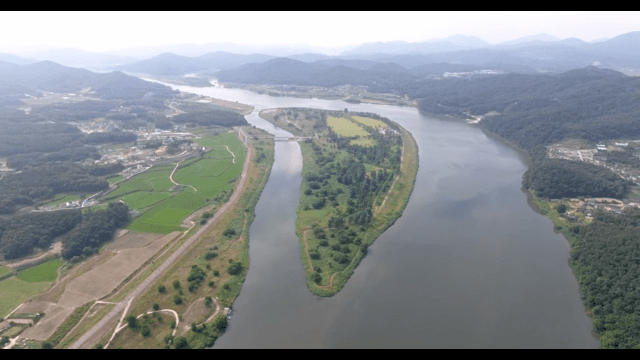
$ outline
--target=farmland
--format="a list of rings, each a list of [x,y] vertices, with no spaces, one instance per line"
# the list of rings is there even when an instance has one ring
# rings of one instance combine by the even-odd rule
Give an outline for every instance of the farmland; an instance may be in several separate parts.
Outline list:
[[[374,127],[374,128],[383,127],[387,125],[382,121],[370,118],[353,115],[354,116],[350,116],[350,118],[357,122],[367,126]]]
[[[45,291],[50,286],[51,282],[27,282],[14,276],[7,279],[0,281],[0,317],[4,317],[16,308],[20,304],[33,295]]]
[[[57,271],[59,267],[63,264],[63,261],[59,259],[54,259],[41,264],[21,271],[17,275],[17,277],[22,280],[33,283],[42,282],[48,282],[55,281],[58,275]]]
[[[346,118],[340,118],[329,116],[327,119],[327,123],[330,128],[339,136],[346,137],[354,137],[359,136],[363,137],[369,135],[369,133],[361,127],[352,121]]]
[[[180,226],[183,219],[191,213],[208,205],[224,203],[231,192],[234,181],[240,174],[246,151],[235,133],[222,133],[217,135],[206,135],[196,140],[199,146],[207,148],[207,152],[195,158],[187,160],[180,164],[173,175],[173,180],[180,185],[176,185],[171,181],[170,176],[176,167],[176,163],[153,167],[144,173],[119,183],[119,188],[100,199],[106,201],[120,200],[141,214],[126,228],[136,231],[159,233],[168,233],[181,230]]]

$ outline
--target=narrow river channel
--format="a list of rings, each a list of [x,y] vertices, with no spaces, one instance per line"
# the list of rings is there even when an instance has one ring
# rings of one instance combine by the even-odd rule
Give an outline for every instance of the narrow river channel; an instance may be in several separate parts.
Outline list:
[[[591,335],[592,324],[579,297],[578,284],[568,264],[570,246],[563,236],[553,233],[551,221],[531,208],[521,187],[521,178],[528,166],[517,152],[483,133],[480,129],[463,123],[436,119],[420,114],[415,108],[365,104],[354,105],[340,101],[275,97],[216,86],[206,88],[170,85],[173,89],[256,106],[254,112],[246,117],[251,124],[278,135],[289,134],[258,117],[258,110],[281,107],[302,107],[373,112],[397,122],[412,133],[419,147],[420,166],[413,194],[402,217],[369,248],[369,253],[343,289],[333,298],[318,298],[309,292],[300,256],[300,247],[295,231],[295,219],[301,181],[302,160],[299,145],[294,142],[276,142],[274,169],[256,207],[256,217],[250,228],[250,267],[225,335],[216,341],[214,348],[599,348],[599,341]]]

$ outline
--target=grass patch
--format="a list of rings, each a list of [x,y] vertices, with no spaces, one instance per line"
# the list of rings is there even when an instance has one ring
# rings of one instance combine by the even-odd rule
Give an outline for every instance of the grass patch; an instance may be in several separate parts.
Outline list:
[[[360,136],[362,137],[370,135],[368,132],[354,122],[346,118],[337,118],[330,115],[327,119],[327,123],[336,134],[340,136],[347,137],[353,137]]]
[[[33,283],[40,282],[48,282],[55,281],[57,277],[57,271],[59,267],[63,264],[63,261],[59,259],[54,259],[41,264],[18,272],[17,277],[22,280]]]
[[[36,294],[41,293],[47,290],[51,284],[51,282],[29,282],[19,279],[16,277],[11,277],[4,280],[0,281],[0,317],[4,317],[12,311],[19,305],[30,297]]]
[[[2,266],[0,266],[0,277],[2,277],[4,276],[12,273],[12,270],[10,268]]]
[[[374,128],[383,127],[387,126],[388,125],[379,120],[375,119],[358,116],[354,115],[355,116],[350,116],[350,118],[357,122]]]

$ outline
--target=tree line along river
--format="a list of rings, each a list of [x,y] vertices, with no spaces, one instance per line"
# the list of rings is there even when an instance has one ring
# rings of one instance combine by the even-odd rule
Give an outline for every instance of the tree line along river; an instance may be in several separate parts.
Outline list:
[[[257,116],[261,109],[299,107],[376,113],[398,123],[413,134],[419,148],[419,169],[413,193],[403,214],[396,223],[378,238],[343,289],[332,298],[320,298],[309,292],[300,254],[300,244],[294,230],[301,182],[302,156],[296,142],[276,142],[274,163],[269,180],[256,207],[256,217],[250,228],[250,267],[225,335],[216,341],[214,348],[599,348],[599,342],[592,334],[592,325],[579,296],[578,284],[568,264],[570,246],[562,236],[554,233],[551,221],[530,208],[520,180],[528,165],[515,150],[487,136],[478,128],[459,122],[436,119],[420,113],[416,108],[366,104],[351,104],[336,100],[304,99],[262,95],[239,89],[226,89],[220,86],[192,87],[166,84],[177,90],[251,105],[256,108],[246,118],[249,123],[278,136],[293,136]]]

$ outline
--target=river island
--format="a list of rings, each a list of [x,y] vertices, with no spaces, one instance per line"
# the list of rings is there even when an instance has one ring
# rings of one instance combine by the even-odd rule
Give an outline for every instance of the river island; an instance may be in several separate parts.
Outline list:
[[[314,109],[293,108],[289,109],[271,109],[260,112],[261,117],[289,131],[299,139],[303,158],[302,183],[300,190],[300,201],[297,212],[296,231],[300,241],[300,250],[309,288],[315,294],[321,296],[333,296],[344,286],[362,259],[366,256],[368,247],[400,217],[413,190],[418,168],[418,147],[410,133],[393,121],[375,114],[344,111],[329,111]]]

